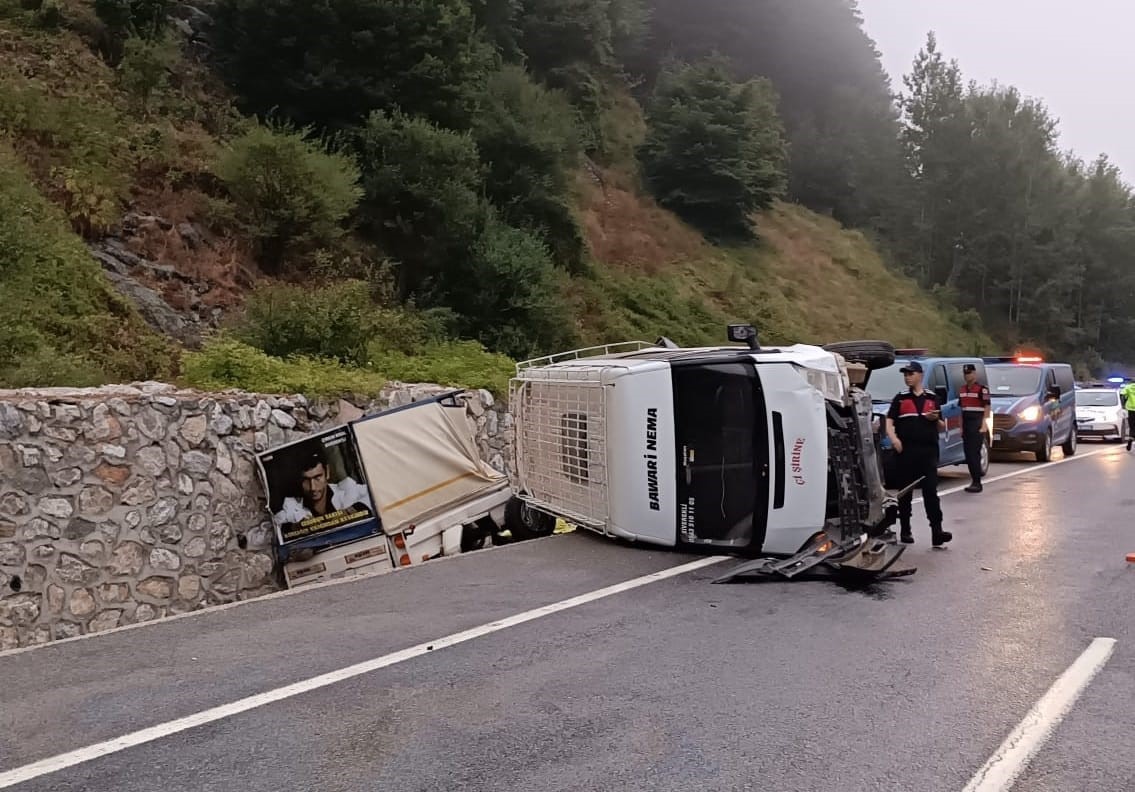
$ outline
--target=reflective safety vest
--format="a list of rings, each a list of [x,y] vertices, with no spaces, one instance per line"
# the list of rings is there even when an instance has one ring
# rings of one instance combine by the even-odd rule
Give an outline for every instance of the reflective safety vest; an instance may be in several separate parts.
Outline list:
[[[963,413],[984,413],[987,406],[991,404],[991,397],[988,387],[979,383],[962,385],[958,399]]]
[[[1131,411],[1135,410],[1135,383],[1130,383],[1122,388],[1120,392],[1124,399],[1124,409]]]

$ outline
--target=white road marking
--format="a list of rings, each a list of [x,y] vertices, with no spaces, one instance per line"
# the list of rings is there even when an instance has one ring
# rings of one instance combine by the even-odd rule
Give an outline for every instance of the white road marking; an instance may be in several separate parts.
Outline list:
[[[982,482],[985,485],[1012,478],[1018,476],[1045,470],[1051,467],[1078,460],[1088,458],[1104,453],[1116,451],[1116,448],[1102,448],[1085,453],[1080,453],[1071,457],[1067,457],[1057,460],[1022,468],[990,478],[984,478]],[[939,497],[964,491],[967,484],[940,491]],[[922,496],[912,499],[912,505],[923,502]]]
[[[1097,637],[1077,659],[1053,684],[964,788],[962,792],[1006,792],[1010,790],[1031,759],[1067,714],[1081,694],[1110,658],[1116,643],[1115,639]]]
[[[190,715],[0,773],[0,789],[5,789],[86,762],[296,696],[469,641],[483,636],[656,582],[700,569],[734,557],[730,556],[712,556],[636,578],[511,616],[305,680]]]

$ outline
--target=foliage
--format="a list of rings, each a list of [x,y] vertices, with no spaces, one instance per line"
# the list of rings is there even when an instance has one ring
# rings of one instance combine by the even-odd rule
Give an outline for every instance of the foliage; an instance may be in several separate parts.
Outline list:
[[[122,59],[117,68],[119,78],[124,88],[137,99],[144,111],[148,110],[152,95],[167,85],[170,70],[177,62],[179,55],[176,42],[169,38],[144,38],[135,36],[127,39],[124,45]]]
[[[104,30],[101,45],[104,55],[110,63],[117,64],[124,55],[125,45],[131,38],[150,39],[159,39],[168,26],[168,16],[172,0],[94,0],[93,5],[95,13],[104,26]]]
[[[745,237],[751,233],[750,214],[766,207],[783,191],[785,150],[780,122],[775,111],[776,97],[767,81],[733,82],[721,62],[710,61],[670,68],[661,76],[649,111],[647,137],[640,151],[645,178],[659,202],[707,233],[722,237]]]
[[[298,393],[314,397],[353,394],[364,396],[377,395],[387,382],[383,377],[370,371],[349,367],[328,359],[304,356],[296,356],[285,359],[271,356],[260,350],[232,339],[220,338],[209,341],[201,351],[185,353],[182,380],[189,386],[205,390],[239,389],[256,393],[277,394]]]
[[[442,129],[424,119],[408,117],[397,111],[392,113],[374,112],[357,136],[356,147],[363,170],[364,203],[362,209],[362,225],[400,265],[399,278],[401,297],[420,292],[439,271],[460,261],[479,233],[483,212],[481,196],[484,173],[476,145],[470,135]]]
[[[519,67],[506,67],[490,79],[473,126],[473,136],[487,168],[485,188],[488,197],[508,223],[541,232],[558,264],[573,270],[581,269],[584,249],[583,238],[571,210],[569,178],[578,163],[579,143],[571,106],[560,93],[536,85]]]
[[[628,69],[654,83],[670,56],[690,63],[716,54],[729,58],[741,79],[765,77],[774,85],[780,98],[778,110],[784,121],[790,156],[788,171],[791,197],[822,213],[830,213],[843,223],[878,228],[886,224],[890,211],[902,202],[903,175],[896,117],[890,86],[873,43],[864,32],[855,2],[826,0],[705,0],[650,0],[649,46],[630,62]]]
[[[340,129],[363,121],[372,111],[397,109],[457,128],[469,121],[475,97],[493,60],[492,48],[477,31],[475,16],[466,0],[221,0],[215,10],[216,29],[213,41],[226,79],[242,98],[245,108],[259,114],[275,111],[299,124]]]
[[[113,290],[80,240],[68,231],[60,212],[45,201],[33,187],[22,164],[8,145],[0,145],[0,251],[0,338],[0,382],[9,387],[100,384],[108,381],[158,378],[168,375],[176,365],[172,345],[149,330],[126,300]]]
[[[434,383],[446,386],[488,390],[500,399],[507,395],[509,379],[515,374],[515,363],[507,356],[489,351],[476,341],[429,343],[408,352],[388,349],[379,343],[373,343],[369,361],[370,367],[392,380],[413,383]]]
[[[447,303],[455,307],[461,318],[459,326],[462,336],[477,338],[490,349],[515,357],[525,357],[540,353],[547,353],[568,342],[573,334],[570,329],[570,316],[560,296],[560,287],[547,250],[539,238],[530,232],[507,226],[491,214],[482,235],[475,246],[467,267],[447,274],[442,281],[441,288]]]
[[[271,270],[278,270],[286,256],[296,250],[333,241],[344,233],[344,223],[361,198],[358,168],[349,156],[311,141],[309,130],[295,130],[286,126],[275,127],[256,125],[222,150],[215,167],[216,175],[224,184],[235,205],[234,219],[256,244],[263,264]]]
[[[232,335],[234,339],[255,347],[274,357],[285,358],[298,355],[331,359],[345,364],[366,365],[376,344],[385,349],[410,352],[422,346],[445,339],[448,324],[429,312],[379,306],[374,299],[370,284],[357,280],[343,280],[324,285],[273,283],[262,286],[250,293],[243,316],[234,325]]]
[[[1130,189],[1105,157],[1088,165],[1057,150],[1057,124],[1041,102],[1024,99],[1013,87],[965,85],[958,63],[946,60],[931,34],[903,83],[903,137],[912,187],[909,215],[903,216],[898,247],[908,268],[928,288],[943,288],[965,307],[976,309],[1010,344],[1026,342],[1085,366],[1130,355],[1135,335],[1135,271],[1130,264],[1135,237],[1135,206]]]

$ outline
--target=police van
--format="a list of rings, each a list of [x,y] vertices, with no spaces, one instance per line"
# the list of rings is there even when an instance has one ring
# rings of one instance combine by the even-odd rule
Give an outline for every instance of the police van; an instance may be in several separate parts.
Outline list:
[[[975,366],[978,382],[988,384],[984,358],[958,356],[952,357],[933,355],[926,349],[897,349],[895,364],[873,372],[867,386],[872,398],[876,419],[875,428],[880,438],[880,447],[885,455],[890,449],[890,442],[884,431],[886,413],[895,395],[908,389],[900,369],[917,360],[924,368],[923,387],[928,391],[935,393],[942,407],[942,416],[947,429],[939,435],[939,467],[966,465],[965,450],[962,432],[963,412],[960,403],[960,392],[965,383],[963,368],[967,363]],[[993,422],[992,415],[987,426],[986,441],[981,448],[981,472],[984,477],[988,473]]]
[[[1075,378],[1070,364],[1048,362],[1035,354],[985,358],[994,413],[992,451],[997,452],[1032,452],[1038,462],[1049,462],[1054,446],[1061,446],[1066,457],[1075,454],[1077,446]]]

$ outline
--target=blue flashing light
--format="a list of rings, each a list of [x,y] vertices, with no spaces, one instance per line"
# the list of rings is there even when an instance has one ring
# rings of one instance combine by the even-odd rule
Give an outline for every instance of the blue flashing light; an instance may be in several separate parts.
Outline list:
[[[1109,377],[1107,381],[1114,384],[1122,384],[1126,379],[1122,377]]]

